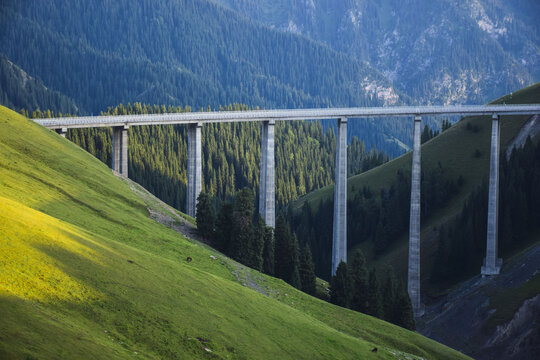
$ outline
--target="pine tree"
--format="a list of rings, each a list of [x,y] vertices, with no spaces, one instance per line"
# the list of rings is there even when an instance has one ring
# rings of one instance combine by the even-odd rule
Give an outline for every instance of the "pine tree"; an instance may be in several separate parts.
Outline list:
[[[202,237],[206,239],[212,239],[214,236],[214,231],[215,219],[214,212],[210,197],[207,193],[201,192],[198,197],[197,201],[198,200],[196,208],[196,216],[197,228]]]
[[[397,297],[395,302],[394,313],[394,319],[393,323],[397,325],[405,328],[411,330],[415,330],[415,324],[413,312],[411,302],[405,287],[403,281],[399,281],[397,285]]]
[[[295,234],[292,235],[291,251],[290,255],[291,270],[288,282],[297,289],[301,289],[302,285],[300,275],[300,252],[297,238]]]
[[[306,244],[302,252],[300,262],[300,270],[301,290],[309,294],[314,295],[316,291],[316,278],[314,270],[314,265],[310,248],[308,243]]]
[[[374,316],[378,318],[383,318],[383,308],[381,298],[381,294],[379,282],[376,274],[375,270],[371,270],[369,277],[369,286],[368,297],[367,310],[367,314]]]
[[[288,225],[283,216],[279,216],[276,221],[276,225],[274,233],[275,247],[275,275],[278,277],[287,281],[292,271],[292,265],[289,260],[292,249],[291,242],[291,234]]]
[[[361,250],[357,250],[353,255],[352,260],[349,266],[351,274],[352,289],[351,300],[351,308],[354,310],[365,313],[367,309],[368,295],[368,280],[369,274],[366,265],[365,258]]]
[[[253,198],[253,194],[249,188],[244,188],[235,195],[234,208],[232,218],[232,235],[229,244],[229,255],[238,261],[244,264],[249,264],[254,256],[254,250],[252,247],[252,239],[253,235],[252,228],[252,220],[254,211]]]
[[[266,226],[264,221],[260,215],[258,215],[256,223],[254,224],[253,235],[251,241],[252,242],[251,247],[252,253],[250,257],[248,265],[253,268],[257,270],[262,271],[263,267],[263,251],[265,242],[266,230]]]
[[[274,241],[273,228],[268,226],[265,229],[264,243],[263,256],[263,272],[269,275],[274,275],[275,264],[274,253]]]
[[[228,250],[231,237],[232,233],[232,224],[233,204],[229,202],[225,202],[221,207],[216,221],[215,242],[217,248],[227,253],[228,255]]]
[[[336,273],[332,278],[330,282],[330,301],[334,304],[344,307],[348,307],[349,303],[350,289],[350,280],[348,272],[348,267],[346,263],[342,261],[338,266]]]
[[[382,290],[382,300],[384,319],[385,320],[392,323],[396,323],[397,319],[396,307],[398,296],[398,287],[393,268],[390,267],[387,272],[386,280]]]

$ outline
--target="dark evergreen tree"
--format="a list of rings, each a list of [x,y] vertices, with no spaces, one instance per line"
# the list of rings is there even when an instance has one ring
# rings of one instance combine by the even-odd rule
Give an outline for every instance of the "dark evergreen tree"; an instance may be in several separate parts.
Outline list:
[[[336,270],[336,274],[332,278],[330,282],[330,301],[334,304],[344,307],[349,307],[350,289],[350,279],[348,271],[348,265],[344,262],[340,262]]]
[[[316,291],[316,278],[314,270],[314,265],[310,248],[308,243],[306,244],[302,252],[300,262],[300,270],[301,290],[309,294],[314,295]]]
[[[369,277],[369,287],[368,296],[367,309],[366,313],[370,315],[374,316],[378,318],[383,318],[383,309],[381,297],[381,293],[380,286],[375,270],[371,270]]]
[[[263,272],[269,275],[274,275],[275,264],[274,253],[274,233],[271,227],[267,226],[265,230],[264,242],[263,257]]]
[[[298,289],[301,289],[302,285],[300,275],[300,251],[298,242],[297,238],[295,234],[292,235],[291,250],[292,250],[290,254],[291,272],[287,281],[293,286]]]
[[[206,192],[201,192],[198,197],[197,201],[196,212],[196,218],[197,228],[202,237],[208,240],[214,238],[214,231],[215,221],[214,210],[211,201],[210,197]]]
[[[352,291],[351,300],[351,308],[354,310],[365,313],[367,312],[368,294],[369,291],[368,286],[368,282],[369,274],[366,265],[365,258],[361,250],[357,250],[353,255],[349,267],[351,275],[352,286],[351,293]]]
[[[292,265],[290,261],[292,249],[292,236],[290,232],[289,227],[283,216],[279,216],[276,220],[276,224],[274,233],[275,247],[275,275],[278,277],[287,281],[292,273]]]
[[[447,130],[452,126],[451,122],[448,119],[444,119],[442,123],[441,129],[442,127],[442,132],[446,131]]]
[[[216,247],[220,250],[226,252],[228,255],[229,244],[231,240],[232,233],[233,219],[233,204],[229,202],[225,202],[221,207],[216,221],[215,241]]]
[[[397,293],[393,311],[394,315],[392,322],[397,325],[410,330],[415,330],[415,324],[413,312],[411,303],[403,281],[397,281]]]
[[[247,265],[257,270],[262,271],[263,269],[263,251],[265,242],[266,230],[266,225],[264,221],[260,215],[257,215],[257,220],[254,225],[253,234],[251,241],[251,247],[252,253],[249,258],[249,262]]]
[[[232,235],[229,243],[228,254],[236,260],[244,264],[251,264],[251,260],[254,256],[254,250],[252,246],[253,242],[252,220],[254,212],[254,201],[252,191],[248,188],[244,188],[236,194],[234,205],[234,208],[232,216]]]
[[[395,324],[397,320],[398,315],[396,310],[396,306],[398,298],[398,285],[393,268],[389,267],[386,273],[386,280],[383,287],[382,292],[382,300],[384,320]]]

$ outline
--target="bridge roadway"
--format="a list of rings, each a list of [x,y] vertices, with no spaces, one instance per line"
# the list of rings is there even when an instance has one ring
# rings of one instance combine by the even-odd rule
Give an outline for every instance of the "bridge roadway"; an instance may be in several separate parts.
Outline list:
[[[420,185],[421,169],[420,138],[422,116],[452,115],[491,116],[492,123],[486,254],[481,271],[482,276],[495,275],[499,273],[502,262],[498,257],[498,200],[500,133],[500,115],[529,115],[540,114],[540,104],[523,105],[404,106],[392,107],[336,108],[311,109],[233,111],[108,116],[91,116],[44,119],[34,120],[39,124],[56,131],[64,137],[68,128],[113,127],[113,169],[124,176],[128,176],[128,130],[130,126],[188,124],[188,173],[187,214],[195,216],[197,199],[202,187],[202,178],[201,129],[204,123],[236,122],[257,121],[262,122],[259,212],[268,226],[275,226],[275,188],[274,129],[276,121],[301,120],[338,119],[338,125],[334,198],[334,214],[332,256],[332,275],[334,275],[340,262],[347,259],[346,207],[347,197],[346,175],[347,163],[347,120],[353,118],[394,117],[408,117],[414,119],[409,241],[408,276],[408,291],[416,318],[424,314],[420,294]]]
[[[256,121],[262,122],[270,120],[282,121],[291,120],[307,120],[376,117],[405,117],[439,115],[523,115],[539,113],[540,104],[533,105],[479,105],[443,106],[407,106],[385,107],[336,108],[276,110],[227,111],[178,113],[106,116],[89,116],[57,118],[34,120],[38,123],[50,129],[102,127],[153,125],[205,123]]]

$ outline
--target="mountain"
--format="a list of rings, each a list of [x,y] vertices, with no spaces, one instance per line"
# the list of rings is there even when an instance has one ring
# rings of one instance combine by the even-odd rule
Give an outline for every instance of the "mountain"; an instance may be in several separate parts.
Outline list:
[[[0,273],[0,358],[108,358],[144,357],[149,359],[206,358],[378,358],[413,357],[448,359],[463,359],[467,357],[420,335],[364,315],[332,305],[297,291],[280,280],[249,270],[203,244],[187,238],[151,219],[150,215],[161,217],[168,211],[146,202],[135,194],[143,192],[134,185],[115,177],[107,166],[69,141],[4,107],[0,107]]]
[[[463,212],[465,203],[470,205],[467,209],[470,219],[464,218],[462,228],[472,230],[463,238],[449,238],[447,242],[460,244],[463,248],[454,254],[462,254],[463,249],[471,250],[467,256],[459,259],[461,266],[452,270],[457,276],[449,281],[453,283],[478,273],[485,250],[485,235],[486,228],[483,208],[487,203],[487,188],[481,185],[488,179],[491,121],[490,117],[473,117],[463,119],[441,134],[422,145],[422,193],[421,197],[422,229],[422,270],[423,288],[434,294],[450,285],[444,281],[430,282],[434,263],[442,259],[436,257],[441,228],[455,227],[453,221]],[[381,268],[390,263],[400,274],[406,274],[408,245],[411,152],[367,172],[348,178],[348,220],[347,237],[349,252],[356,247],[362,248],[371,266]],[[333,186],[331,185],[306,195],[291,203],[288,217],[301,243],[309,242],[312,250],[317,276],[329,277],[332,230]],[[501,150],[505,150],[527,122],[535,120],[527,116],[515,117],[501,117]],[[534,231],[516,223],[511,227],[517,231],[527,231],[520,240],[502,234],[508,233],[508,228],[500,228],[500,240],[508,239],[509,243],[501,248],[503,256],[509,256],[519,249],[529,245]],[[494,103],[540,103],[540,83],[498,99]],[[525,196],[522,206],[528,206],[528,199],[535,199],[522,193],[504,193],[501,187],[500,226],[511,223],[519,212],[512,207],[505,213],[504,204],[510,206],[510,198]],[[521,189],[521,180],[535,178],[526,171],[537,168],[527,165],[534,150],[530,145],[527,150],[529,159],[514,162],[518,169],[506,166],[506,179],[514,178],[513,173],[520,174],[520,181],[512,184],[511,189]],[[531,218],[532,225],[538,223]],[[469,228],[474,223],[474,230]]]
[[[30,76],[23,70],[16,65],[9,61],[5,55],[0,54],[0,104],[15,109],[23,109],[31,111],[37,109],[50,110],[56,113],[72,114],[79,111],[72,100],[56,91],[49,90],[41,81]]]
[[[365,91],[360,85],[360,81],[366,81],[386,88],[394,96],[387,103],[396,103],[400,98],[389,86],[389,82],[375,70],[363,63],[301,37],[276,31],[249,21],[208,1],[120,1],[115,4],[105,1],[36,1],[21,3],[3,3],[2,22],[4,29],[0,41],[3,50],[9,58],[30,73],[39,74],[46,83],[63,92],[72,94],[86,112],[99,112],[107,106],[130,101],[170,104],[188,104],[195,108],[209,105],[213,107],[235,102],[256,106],[276,107],[329,106],[373,103],[374,92]]]
[[[216,0],[220,3],[250,18],[287,32],[298,34],[326,44],[337,51],[367,62],[386,76],[394,86],[409,95],[419,104],[483,103],[540,80],[540,27],[538,20],[540,13],[540,4],[534,0],[511,2],[500,0],[445,0],[441,1],[417,0],[400,1],[396,0],[351,0],[337,1],[326,0],[314,1],[292,0]]]
[[[14,63],[32,76],[40,78],[47,86],[72,98],[82,114],[97,114],[110,106],[137,102],[178,106],[190,106],[195,109],[238,103],[267,108],[308,108],[312,107],[392,105],[411,101],[406,95],[395,90],[386,77],[366,63],[301,36],[274,30],[206,0],[117,1],[113,4],[108,1],[33,0],[22,2],[9,1],[0,3],[0,50]],[[401,154],[403,150],[395,141],[409,142],[410,134],[382,121],[348,129],[352,137],[375,129],[382,141],[365,144],[370,148],[374,145],[393,156]]]

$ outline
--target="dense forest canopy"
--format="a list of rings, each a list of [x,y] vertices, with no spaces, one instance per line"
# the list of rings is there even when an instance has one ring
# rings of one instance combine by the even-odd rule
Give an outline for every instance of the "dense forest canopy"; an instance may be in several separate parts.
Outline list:
[[[364,62],[349,57],[326,46],[296,35],[280,32],[246,19],[207,0],[152,1],[56,0],[33,0],[24,2],[9,1],[0,3],[0,50],[12,61],[31,75],[40,79],[48,86],[70,96],[82,114],[97,114],[108,106],[138,102],[178,106],[186,104],[198,109],[210,107],[215,110],[222,104],[240,103],[267,108],[301,108],[343,106],[374,106],[407,102],[408,98],[404,94],[394,91],[392,85],[384,76]],[[357,123],[349,125],[349,134],[362,138],[368,148],[375,146],[394,157],[404,151],[393,139],[409,143],[410,132],[404,124],[381,119],[376,124],[364,125]],[[379,86],[393,95],[391,103],[377,96]],[[368,130],[374,134],[363,139]]]
[[[335,132],[329,127],[325,132],[320,122],[294,121],[295,122],[277,122],[275,140],[276,176],[276,200],[278,208],[307,193],[332,183],[334,179],[335,145]],[[187,127],[182,125],[133,126],[129,130],[129,176],[166,202],[183,211],[185,207],[187,172]],[[257,193],[259,185],[261,128],[259,123],[249,122],[244,123],[208,124],[202,127],[203,181],[204,191],[222,201],[231,198],[239,188],[248,187]],[[69,130],[67,137],[109,165],[112,161],[112,129],[89,128]],[[348,150],[348,174],[352,175],[372,168],[388,160],[388,156],[374,148],[366,149],[365,143],[354,136]],[[110,107],[105,113],[114,115],[190,111],[190,107],[153,106],[137,103]],[[220,108],[224,110],[248,110],[246,105],[236,104]]]

